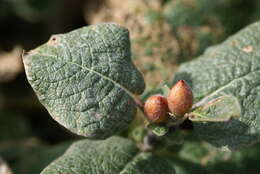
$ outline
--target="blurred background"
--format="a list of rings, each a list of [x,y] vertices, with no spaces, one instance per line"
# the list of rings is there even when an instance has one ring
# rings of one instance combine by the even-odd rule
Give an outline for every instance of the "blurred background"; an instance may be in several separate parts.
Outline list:
[[[190,60],[200,55],[207,47],[217,44],[247,25],[260,19],[260,0],[254,0],[139,0],[15,0],[0,0],[0,167],[2,157],[16,174],[37,174],[53,159],[60,155],[68,146],[73,139],[79,138],[69,132],[54,121],[37,99],[26,79],[21,59],[22,50],[30,50],[46,42],[52,34],[63,33],[88,25],[104,22],[115,22],[127,27],[130,31],[133,61],[144,75],[147,85],[146,92],[158,88],[172,78],[180,63]]]

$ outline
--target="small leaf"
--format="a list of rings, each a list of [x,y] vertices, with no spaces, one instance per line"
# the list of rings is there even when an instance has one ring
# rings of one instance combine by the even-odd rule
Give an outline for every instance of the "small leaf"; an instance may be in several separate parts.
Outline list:
[[[173,167],[166,161],[150,153],[146,153],[140,152],[134,144],[130,140],[122,138],[116,137],[112,137],[102,141],[95,141],[85,140],[79,141],[73,144],[63,155],[53,162],[46,168],[40,174],[62,174],[66,173],[71,174],[114,174],[118,173],[123,174],[156,174],[160,173],[169,174],[174,174],[175,172]]]
[[[220,45],[214,46],[206,50],[204,54],[195,60],[181,65],[175,77],[174,82],[183,79],[191,86],[194,96],[194,108],[202,105],[213,99],[226,95],[235,97],[241,108],[241,114],[239,118],[231,120],[227,122],[215,123],[208,123],[198,122],[194,123],[194,127],[197,134],[202,138],[219,147],[227,149],[238,149],[255,143],[260,142],[260,114],[259,110],[260,106],[260,55],[260,21],[247,27],[228,39]],[[235,110],[239,108],[238,105],[234,108],[230,108],[230,110]],[[214,113],[217,115],[221,115],[221,113]],[[222,109],[228,109],[226,106]],[[225,112],[228,110],[224,110],[220,112]]]
[[[151,123],[147,126],[148,128],[148,130],[149,128],[152,132],[158,136],[162,136],[166,134],[168,132],[169,128],[165,125],[153,123]]]
[[[240,105],[238,101],[234,96],[230,96],[226,95],[227,96],[222,96],[212,100],[203,105],[204,106],[199,107],[190,113],[189,114],[189,119],[194,122],[223,122],[228,121],[232,118],[236,118],[240,117],[241,113],[241,109]]]
[[[23,60],[27,77],[42,104],[46,107],[52,117],[62,125],[75,133],[91,138],[95,138],[102,139],[110,136],[121,130],[125,129],[132,120],[136,113],[137,108],[134,98],[134,94],[139,94],[143,92],[145,86],[143,78],[141,74],[132,63],[128,30],[115,24],[100,24],[79,29],[65,34],[55,35],[45,44],[36,49],[31,51],[24,56]]]

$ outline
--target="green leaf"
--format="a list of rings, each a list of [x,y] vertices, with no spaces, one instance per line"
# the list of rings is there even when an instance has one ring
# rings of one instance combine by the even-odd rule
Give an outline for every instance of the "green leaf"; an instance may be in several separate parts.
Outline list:
[[[55,35],[45,44],[26,54],[23,59],[27,77],[42,104],[46,107],[52,117],[61,124],[73,132],[91,138],[96,138],[101,139],[112,135],[121,130],[125,129],[132,120],[136,113],[137,108],[134,98],[134,94],[139,94],[143,92],[145,86],[143,78],[132,62],[130,49],[129,34],[128,30],[115,24],[99,24],[79,29],[65,34]]]
[[[187,170],[193,167],[189,166],[188,163],[196,165],[206,172],[202,172],[196,171],[196,173],[218,174],[227,173],[239,173],[243,174],[254,173],[258,173],[259,169],[259,160],[258,156],[260,151],[259,144],[253,146],[249,148],[244,149],[240,151],[236,151],[232,152],[222,151],[205,142],[193,141],[187,141],[182,147],[178,154],[175,155],[179,157],[176,159],[172,158],[171,161],[175,167],[178,174],[179,170],[179,166],[186,170],[188,174],[192,171]],[[181,167],[180,164],[184,164]],[[184,161],[181,163],[178,162]],[[208,170],[207,172],[204,170]]]
[[[259,111],[260,105],[260,41],[260,21],[247,27],[233,36],[231,37],[220,45],[212,47],[206,50],[206,52],[196,60],[183,64],[179,69],[175,77],[174,82],[182,79],[186,80],[192,88],[195,100],[195,106],[200,106],[215,98],[226,95],[234,96],[238,102],[241,108],[241,115],[238,119],[233,119],[227,122],[217,123],[194,123],[195,130],[201,138],[208,141],[216,146],[231,149],[236,149],[256,143],[260,141],[260,115]],[[234,108],[230,108],[232,111]]]
[[[245,149],[241,151],[233,152],[229,154],[223,153],[223,152],[218,155],[216,155],[216,160],[214,163],[210,163],[209,166],[212,170],[218,172],[219,174],[226,173],[238,173],[242,174],[255,173],[259,173],[260,169],[259,162],[260,162],[259,158],[260,152],[260,148],[259,144],[257,144],[249,148]]]
[[[210,170],[209,170],[204,167],[190,161],[172,157],[168,159],[170,162],[174,167],[176,171],[176,174],[190,174],[194,173],[199,174],[212,174]]]
[[[140,152],[134,144],[130,140],[118,137],[112,137],[106,140],[99,140],[95,141],[85,140],[79,141],[75,143],[60,157],[43,170],[40,174],[62,174],[66,173],[73,174],[114,174],[118,173],[123,174],[156,174],[161,173],[168,174],[174,174],[174,168],[166,161],[150,153]]]
[[[232,118],[237,118],[241,116],[241,109],[240,105],[238,101],[235,97],[226,95],[227,96],[222,96],[212,100],[201,106],[197,108],[189,114],[189,119],[194,122],[223,122],[228,121]]]
[[[158,124],[154,123],[151,123],[147,126],[148,128],[149,129],[155,134],[158,136],[162,136],[166,134],[168,132],[169,128],[165,125]]]

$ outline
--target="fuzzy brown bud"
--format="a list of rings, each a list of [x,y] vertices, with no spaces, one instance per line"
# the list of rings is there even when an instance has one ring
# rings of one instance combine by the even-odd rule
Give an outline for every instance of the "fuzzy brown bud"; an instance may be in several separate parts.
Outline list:
[[[173,86],[169,93],[167,98],[168,102],[168,106],[171,113],[172,113],[176,116],[182,116],[190,110],[192,106],[193,102],[193,96],[191,88],[188,85],[184,80],[180,80]]]
[[[161,123],[167,121],[169,116],[168,115],[169,110],[168,107],[168,103],[166,97],[159,95],[155,95],[150,97],[146,100],[144,107],[144,110],[145,114],[151,122],[157,123]]]

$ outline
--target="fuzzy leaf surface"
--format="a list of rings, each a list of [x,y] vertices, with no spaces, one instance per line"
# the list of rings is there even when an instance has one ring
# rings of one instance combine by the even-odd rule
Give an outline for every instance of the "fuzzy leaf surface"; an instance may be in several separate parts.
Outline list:
[[[91,138],[100,139],[106,138],[127,127],[128,123],[132,120],[137,110],[133,95],[142,93],[145,87],[144,81],[142,76],[131,61],[131,56],[129,36],[128,30],[115,24],[99,24],[81,28],[65,34],[54,35],[47,43],[25,54],[23,60],[28,80],[36,93],[40,101],[47,109],[52,117],[62,125],[74,133]]]
[[[151,123],[147,126],[148,128],[149,129],[155,134],[158,136],[162,136],[166,134],[168,131],[168,127],[165,125],[158,124],[154,123]]]
[[[190,113],[189,114],[189,119],[194,122],[204,122],[202,121],[209,122],[223,122],[228,121],[233,118],[237,118],[241,116],[241,108],[239,103],[236,97],[225,95],[227,96],[222,96],[212,100],[206,103],[206,104],[196,108],[195,110]]]
[[[106,140],[99,140],[95,141],[85,140],[79,141],[75,143],[60,157],[43,170],[40,174],[62,174],[66,173],[73,174],[136,174],[156,174],[160,173],[169,174],[174,174],[175,172],[174,168],[166,161],[150,153],[140,152],[134,144],[129,140],[124,138],[116,137],[112,137]]]
[[[256,143],[260,141],[260,59],[260,22],[258,22],[250,25],[225,41],[222,44],[208,48],[204,54],[193,61],[183,64],[180,68],[173,81],[176,81],[182,79],[186,80],[192,88],[195,100],[195,107],[203,105],[213,99],[221,96],[230,95],[236,97],[241,109],[241,117],[222,123],[194,123],[195,130],[201,138],[208,141],[216,146],[228,149],[236,149]]]

